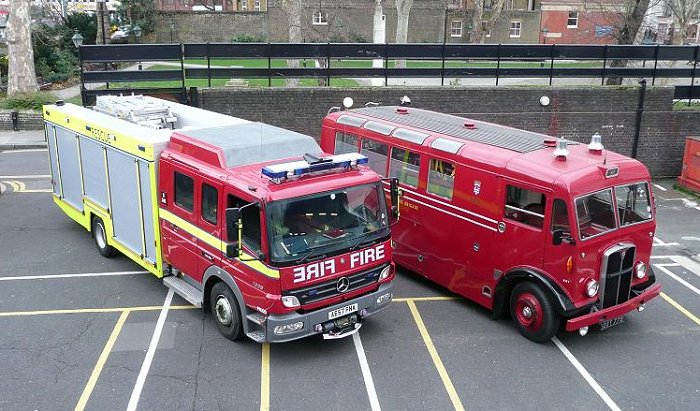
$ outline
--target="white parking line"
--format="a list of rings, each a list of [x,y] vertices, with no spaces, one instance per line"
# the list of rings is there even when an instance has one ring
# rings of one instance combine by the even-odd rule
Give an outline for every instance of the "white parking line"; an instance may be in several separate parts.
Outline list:
[[[97,272],[91,273],[69,274],[42,275],[18,276],[0,277],[0,281],[10,281],[33,280],[49,279],[70,278],[91,277],[114,276],[137,275],[150,273],[147,271],[122,271],[120,272]]]
[[[3,175],[5,176],[0,176],[0,179],[38,179],[49,178],[52,176],[50,175]]]
[[[611,410],[617,411],[621,411],[621,409],[595,380],[592,376],[574,356],[563,344],[556,336],[551,339],[557,347],[584,378],[594,390],[603,400]]]
[[[157,321],[151,341],[132,393],[128,404],[127,411],[135,411],[137,408],[141,393],[147,376],[160,338],[168,312],[174,294],[172,289],[169,290]]]
[[[664,187],[658,184],[653,183],[654,186],[662,191],[666,191],[668,190]]]
[[[372,411],[379,411],[381,410],[370,369],[367,360],[365,352],[360,338],[359,333],[353,333],[353,339],[354,345],[357,353],[361,368]]]
[[[700,290],[681,278],[670,270],[665,267],[668,265],[659,264],[655,264],[654,266],[662,271],[678,282],[686,287],[695,293],[700,296]]]
[[[653,241],[653,246],[663,247],[670,246],[678,246],[679,244],[680,243],[674,242],[667,243],[658,238],[659,237],[654,236]]]
[[[7,154],[11,154],[33,152],[45,152],[49,150],[47,149],[26,149],[22,150],[20,149],[21,150],[16,150],[2,151],[2,153]]]
[[[679,256],[675,255],[653,255],[649,257],[652,259],[672,259]]]

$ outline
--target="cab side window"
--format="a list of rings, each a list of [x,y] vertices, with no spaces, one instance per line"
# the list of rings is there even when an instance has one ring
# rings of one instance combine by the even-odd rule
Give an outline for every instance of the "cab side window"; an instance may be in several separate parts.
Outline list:
[[[352,134],[338,131],[336,132],[335,153],[336,154],[354,153],[358,152],[359,146],[358,141],[358,137]]]
[[[361,153],[368,157],[368,166],[377,173],[384,177],[386,174],[386,168],[388,148],[387,145],[365,138],[362,139],[362,148]]]
[[[431,158],[428,179],[427,191],[432,194],[448,199],[452,199],[453,194],[454,182],[456,168],[454,164],[450,162]]]
[[[217,189],[205,183],[202,185],[201,206],[201,212],[203,220],[212,224],[217,225],[218,193]]]
[[[543,228],[544,216],[544,206],[546,203],[546,198],[544,194],[534,191],[515,186],[509,185],[507,187],[505,211],[505,218],[517,221],[539,229]]]
[[[174,172],[175,194],[175,204],[187,211],[191,212],[193,211],[194,197],[194,179],[177,171]]]
[[[243,226],[242,238],[244,246],[254,251],[261,251],[261,234],[260,211],[257,205],[249,205],[241,210],[241,218]],[[227,200],[227,208],[240,208],[250,203],[249,202],[229,194]],[[234,241],[238,238],[229,238],[229,241]]]
[[[553,203],[552,216],[552,220],[551,231],[553,232],[556,230],[563,230],[566,234],[571,232],[568,214],[567,206],[565,201],[560,199],[555,199]]]
[[[400,183],[416,188],[418,187],[418,180],[420,164],[420,156],[416,153],[403,149],[394,147],[391,152],[390,175],[391,178],[398,178]]]

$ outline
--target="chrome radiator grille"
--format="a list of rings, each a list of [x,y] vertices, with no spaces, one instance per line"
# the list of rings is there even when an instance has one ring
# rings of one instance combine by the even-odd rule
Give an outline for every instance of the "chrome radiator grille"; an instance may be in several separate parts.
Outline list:
[[[604,255],[602,263],[600,286],[600,301],[602,309],[610,307],[627,301],[630,297],[631,286],[636,252],[636,247],[631,244],[619,244],[607,250]]]

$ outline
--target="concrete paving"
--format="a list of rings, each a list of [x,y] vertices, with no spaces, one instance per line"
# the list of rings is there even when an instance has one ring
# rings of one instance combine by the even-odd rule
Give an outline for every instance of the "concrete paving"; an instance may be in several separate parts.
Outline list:
[[[26,130],[24,131],[0,131],[0,151],[27,149],[46,148],[47,146],[43,130]]]

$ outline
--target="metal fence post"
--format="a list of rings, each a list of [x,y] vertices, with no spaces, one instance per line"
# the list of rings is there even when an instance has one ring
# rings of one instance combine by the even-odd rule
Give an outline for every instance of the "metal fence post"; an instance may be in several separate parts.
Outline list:
[[[384,83],[385,87],[388,86],[388,45],[385,41],[384,46]]]
[[[656,73],[658,63],[659,45],[657,44],[655,48],[654,58],[654,62],[655,62],[652,74],[652,87],[655,83]]]
[[[601,73],[601,86],[605,84],[605,76],[607,60],[608,44],[604,45],[603,54],[603,65]]]
[[[695,50],[694,56],[693,67],[691,73],[691,79],[688,100],[688,106],[690,106],[693,95],[694,87],[694,81],[696,76],[696,72],[699,54],[699,52],[700,46],[696,45]]]
[[[646,89],[646,80],[644,79],[639,80],[640,90],[635,126],[635,132],[633,142],[631,157],[636,159],[637,155],[640,133],[641,124],[644,106],[645,93]]]
[[[83,47],[81,44],[78,48],[79,57],[80,79],[81,83],[80,87],[81,99],[81,104],[86,107],[86,92],[83,71],[84,73],[83,60]]]
[[[500,60],[500,56],[501,52],[500,51],[501,45],[500,42],[497,46],[497,63],[495,77],[495,85],[498,86],[499,84],[499,80]]]
[[[268,68],[267,66],[268,82],[268,87],[271,87],[271,78],[272,74],[271,63],[271,49],[270,42],[269,43],[268,41],[266,49],[267,55]]]
[[[441,86],[444,86],[445,72],[445,42],[443,42],[441,49],[442,60],[441,75]]]
[[[207,42],[207,67],[208,87],[212,88],[211,87],[211,46],[209,42]]]
[[[550,52],[550,61],[549,80],[549,86],[552,86],[553,71],[554,59],[554,52],[555,44],[553,44],[549,47],[551,47]]]
[[[327,42],[326,47],[326,57],[327,61],[326,74],[326,86],[330,88],[331,74],[331,61],[330,54],[331,56],[330,49],[330,42]]]

